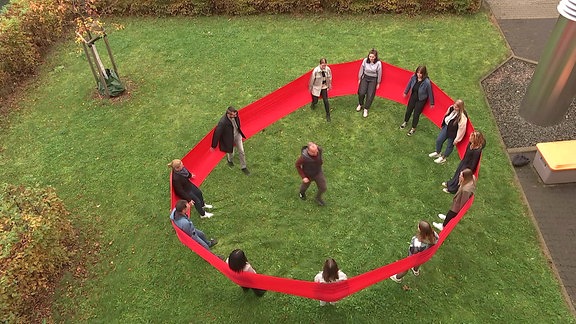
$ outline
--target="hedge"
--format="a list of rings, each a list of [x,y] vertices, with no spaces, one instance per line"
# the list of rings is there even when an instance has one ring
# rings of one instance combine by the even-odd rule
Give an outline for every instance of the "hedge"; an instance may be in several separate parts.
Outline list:
[[[47,297],[47,292],[53,289],[62,272],[75,256],[76,235],[70,219],[70,214],[52,188],[29,188],[4,184],[0,189],[0,251],[0,323],[36,322],[34,311],[38,305],[43,303]]]

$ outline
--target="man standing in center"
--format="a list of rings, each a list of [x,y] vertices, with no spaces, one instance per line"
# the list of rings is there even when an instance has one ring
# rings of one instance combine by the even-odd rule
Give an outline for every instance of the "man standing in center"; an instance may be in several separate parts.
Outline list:
[[[247,175],[250,175],[246,162],[242,139],[246,137],[241,130],[240,121],[237,110],[231,106],[227,108],[227,109],[225,114],[218,123],[212,137],[211,149],[213,150],[219,145],[220,150],[227,153],[227,160],[230,167],[234,166],[233,159],[234,145],[236,147],[239,157],[242,172]]]
[[[321,206],[325,206],[325,203],[322,198],[322,194],[327,190],[326,180],[322,170],[323,159],[322,157],[323,149],[313,142],[309,142],[307,146],[302,147],[301,155],[296,161],[295,165],[302,179],[302,182],[300,188],[299,196],[302,200],[306,200],[306,192],[312,181],[316,182],[318,190],[315,200]]]

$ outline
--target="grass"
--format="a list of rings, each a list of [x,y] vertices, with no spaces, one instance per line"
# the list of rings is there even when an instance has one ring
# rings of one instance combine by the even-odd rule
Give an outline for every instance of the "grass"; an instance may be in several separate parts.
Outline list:
[[[504,41],[485,14],[462,17],[348,16],[283,16],[146,19],[124,18],[109,21],[123,24],[125,29],[109,33],[120,75],[131,89],[129,98],[114,103],[93,99],[93,81],[86,61],[73,43],[63,43],[47,61],[36,85],[21,99],[18,112],[11,115],[9,127],[1,130],[0,176],[8,182],[55,187],[73,214],[77,227],[88,230],[97,227],[92,236],[99,247],[97,263],[89,266],[91,278],[82,283],[66,275],[55,298],[54,320],[70,322],[254,322],[379,323],[389,319],[401,323],[414,322],[415,316],[427,322],[575,322],[560,293],[559,284],[548,267],[491,114],[479,86],[479,80],[508,56]],[[487,142],[475,204],[434,258],[424,266],[420,277],[406,276],[407,292],[391,281],[381,282],[343,300],[337,306],[320,308],[316,301],[271,292],[259,299],[237,287],[180,243],[169,224],[168,161],[183,156],[215,125],[228,105],[243,107],[312,69],[323,55],[331,63],[351,61],[363,57],[372,46],[380,51],[380,59],[411,70],[425,62],[433,81],[454,98],[464,98],[473,124],[487,134]],[[332,123],[326,124],[321,108],[312,112],[305,106],[245,142],[250,178],[221,162],[201,186],[208,202],[216,206],[214,219],[194,221],[199,228],[221,240],[214,252],[227,255],[233,248],[243,248],[258,272],[312,281],[326,257],[334,257],[350,277],[404,257],[418,220],[434,221],[434,214],[448,210],[451,196],[441,193],[439,183],[451,176],[459,160],[453,155],[445,165],[437,166],[426,156],[432,149],[438,130],[423,117],[417,134],[410,138],[398,129],[404,106],[377,98],[367,120],[355,113],[355,96],[332,98]],[[301,146],[313,139],[325,147],[325,171],[328,181],[327,208],[297,199],[299,180],[293,165]]]

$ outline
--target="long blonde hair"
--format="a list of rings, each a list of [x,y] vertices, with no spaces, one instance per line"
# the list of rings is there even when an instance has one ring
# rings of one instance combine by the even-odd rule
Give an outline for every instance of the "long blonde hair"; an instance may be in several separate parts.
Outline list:
[[[466,113],[463,100],[459,99],[454,102],[453,106],[456,106],[460,108],[457,112],[457,115],[455,119],[457,123],[459,123],[463,115],[466,115]]]

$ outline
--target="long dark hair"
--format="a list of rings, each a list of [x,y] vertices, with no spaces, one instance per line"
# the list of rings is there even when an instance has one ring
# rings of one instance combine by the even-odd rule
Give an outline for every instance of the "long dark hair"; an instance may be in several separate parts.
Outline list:
[[[373,48],[369,51],[369,52],[366,58],[366,63],[370,63],[369,55],[372,54],[376,55],[375,56],[374,64],[375,63],[379,61],[378,52],[378,51]]]
[[[414,75],[415,75],[416,77],[418,72],[422,73],[424,79],[428,78],[428,76],[427,69],[425,65],[421,65],[416,68]]]
[[[242,272],[244,268],[248,262],[247,258],[244,252],[240,249],[234,249],[230,254],[228,258],[228,262],[229,268],[235,272]]]
[[[338,272],[340,271],[336,262],[333,258],[330,258],[325,261],[323,268],[322,276],[324,280],[326,283],[331,282],[337,281],[339,277]]]

